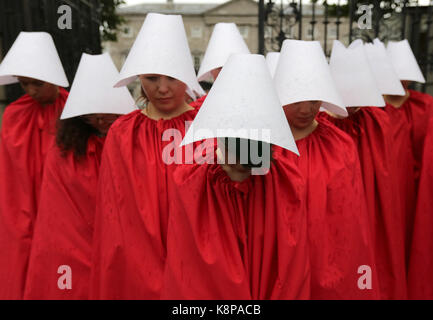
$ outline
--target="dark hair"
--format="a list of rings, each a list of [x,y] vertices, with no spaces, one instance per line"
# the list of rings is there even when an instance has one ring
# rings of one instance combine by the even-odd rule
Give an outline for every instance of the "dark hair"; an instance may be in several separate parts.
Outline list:
[[[57,126],[56,144],[61,149],[62,156],[66,156],[67,152],[73,152],[75,158],[77,159],[86,154],[87,150],[87,143],[90,136],[99,134],[98,130],[89,124],[84,121],[81,117],[75,117],[67,119],[62,120],[58,119]]]
[[[274,161],[273,156],[272,144],[269,144],[265,142],[239,138],[224,138],[224,142],[226,150],[228,149],[229,152],[232,151],[229,147],[229,143],[235,143],[236,147],[236,160],[239,161],[241,160],[241,152],[244,152],[246,150],[242,150],[241,143],[242,139],[242,144],[246,144],[248,146],[247,150],[248,154],[248,163],[240,163],[246,168],[258,168],[263,166],[265,164],[262,162],[258,163],[254,163],[250,153],[256,152],[257,156],[261,157],[265,156],[264,151],[268,149],[270,153],[269,155],[270,159],[269,160],[269,165]],[[253,146],[257,146],[257,150],[253,150]],[[268,148],[264,148],[265,143],[266,144]]]

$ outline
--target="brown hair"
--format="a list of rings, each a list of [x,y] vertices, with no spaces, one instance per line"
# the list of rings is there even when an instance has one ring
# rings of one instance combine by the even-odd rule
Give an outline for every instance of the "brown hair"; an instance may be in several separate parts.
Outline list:
[[[68,119],[58,120],[57,124],[57,128],[56,143],[62,152],[62,156],[66,156],[67,152],[73,152],[75,158],[77,159],[86,154],[87,150],[87,143],[90,136],[94,134],[96,135],[99,133],[97,129],[92,126],[84,121],[81,117],[75,117]]]

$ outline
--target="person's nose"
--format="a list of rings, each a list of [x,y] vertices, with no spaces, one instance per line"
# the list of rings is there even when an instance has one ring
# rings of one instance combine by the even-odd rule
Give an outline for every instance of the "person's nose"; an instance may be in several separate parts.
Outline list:
[[[169,89],[169,85],[168,80],[166,77],[161,77],[159,83],[158,88],[158,92],[159,90],[160,94],[164,94],[168,93]]]

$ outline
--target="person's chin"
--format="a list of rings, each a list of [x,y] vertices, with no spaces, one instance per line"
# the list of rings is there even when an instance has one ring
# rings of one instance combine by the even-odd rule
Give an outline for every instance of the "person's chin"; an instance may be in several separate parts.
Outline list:
[[[298,118],[296,124],[298,128],[305,128],[311,125],[311,124],[314,120],[313,116],[308,118]]]
[[[171,112],[175,110],[176,108],[176,107],[173,102],[171,103],[157,103],[159,104],[155,106],[160,110],[164,112]]]

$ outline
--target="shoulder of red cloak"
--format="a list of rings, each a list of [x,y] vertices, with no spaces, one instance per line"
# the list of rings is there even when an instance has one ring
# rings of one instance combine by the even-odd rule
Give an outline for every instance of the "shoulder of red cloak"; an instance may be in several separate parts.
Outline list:
[[[429,94],[414,90],[409,89],[410,95],[410,99],[411,99],[415,101],[419,101],[419,102],[430,106],[433,107],[433,96],[432,96]]]
[[[429,116],[433,116],[433,97],[428,94],[413,90],[409,90],[410,94],[406,104],[405,104],[408,108],[407,112],[409,112],[412,114],[411,118],[415,121],[419,120],[425,124],[423,126],[425,131]],[[417,126],[421,124],[415,124]],[[418,128],[413,128],[416,129]]]
[[[32,98],[27,94],[25,94],[15,101],[8,105],[5,109],[2,119],[2,127],[6,127],[6,128],[10,125],[15,123],[20,120],[22,116],[22,112],[29,108],[38,107],[39,103]]]
[[[336,126],[328,120],[323,118],[316,119],[319,124],[317,128],[310,136],[314,137],[315,135],[320,136],[321,139],[326,139],[331,145],[332,143],[336,144],[338,143],[341,150],[348,150],[353,151],[347,155],[353,155],[351,154],[357,155],[357,149],[355,144],[352,138],[345,132]]]
[[[194,101],[190,103],[190,107],[191,106],[197,109],[197,110],[200,109],[200,108],[204,102],[207,96],[207,94]]]
[[[2,119],[2,128],[6,128],[2,132],[6,131],[11,126],[15,126],[20,123],[27,125],[29,120],[28,117],[32,115],[31,111],[32,111],[37,107],[41,107],[39,103],[28,95],[29,94],[25,94],[18,99],[7,106],[4,112]],[[46,107],[54,108],[55,112],[59,116],[66,102],[69,92],[63,88],[59,87],[59,95],[54,104]]]

